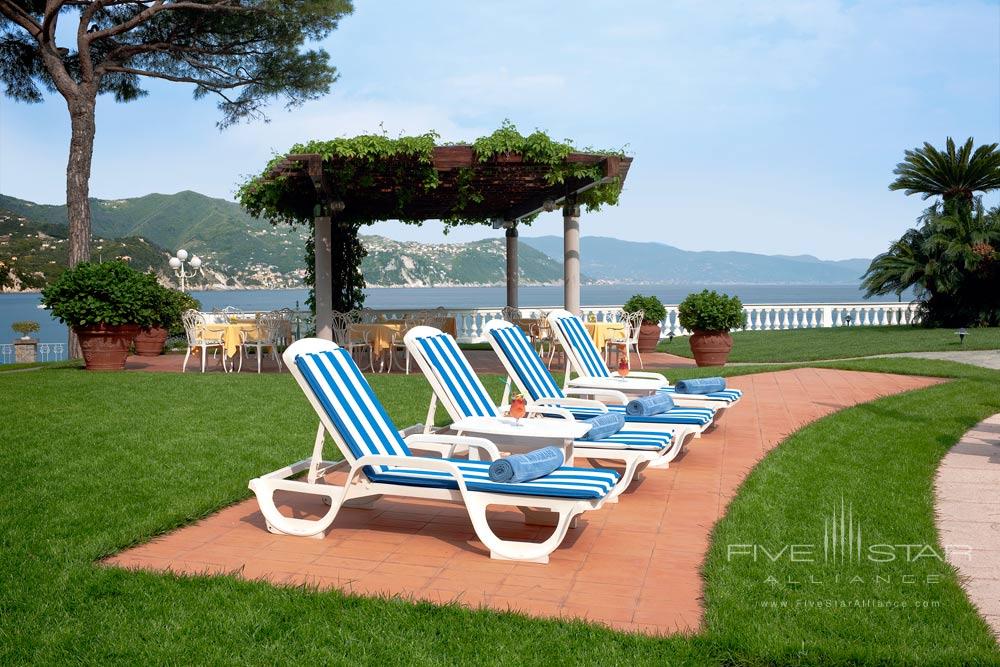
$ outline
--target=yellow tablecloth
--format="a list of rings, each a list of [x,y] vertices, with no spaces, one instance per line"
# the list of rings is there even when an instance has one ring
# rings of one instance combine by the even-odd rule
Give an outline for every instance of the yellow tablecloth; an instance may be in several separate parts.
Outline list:
[[[386,321],[388,322],[351,324],[351,337],[359,341],[364,335],[368,342],[372,344],[375,356],[379,356],[391,348],[392,337],[403,330],[404,324],[400,321]]]
[[[625,337],[625,327],[624,323],[601,322],[586,322],[585,326],[588,333],[594,342],[598,349],[603,350],[606,342],[609,340],[622,339]]]
[[[372,344],[374,354],[378,357],[390,349],[392,344],[393,336],[402,333],[407,325],[401,320],[388,320],[383,322],[352,324],[351,329],[353,338],[360,339],[362,335],[367,335],[367,341]],[[456,326],[454,318],[441,318],[429,324],[454,337],[456,334]]]
[[[224,324],[207,324],[199,329],[199,337],[208,338],[220,338],[220,333],[224,346],[225,354],[229,357],[235,356],[243,339],[240,333],[245,333],[247,340],[256,340],[258,336],[258,326],[256,322],[240,322]]]

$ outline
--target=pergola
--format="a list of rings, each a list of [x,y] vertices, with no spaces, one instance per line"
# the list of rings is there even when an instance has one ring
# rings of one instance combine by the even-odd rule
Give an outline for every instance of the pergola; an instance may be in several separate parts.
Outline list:
[[[552,182],[550,165],[531,164],[519,154],[508,153],[483,161],[478,160],[471,145],[435,146],[429,160],[439,182],[433,187],[422,188],[415,170],[411,178],[405,158],[393,158],[396,168],[368,172],[359,187],[356,181],[349,189],[337,185],[336,174],[352,168],[351,158],[322,156],[314,153],[290,153],[273,164],[267,179],[284,178],[283,206],[310,213],[314,221],[315,245],[315,292],[317,337],[332,338],[332,222],[365,222],[397,219],[409,222],[455,219],[491,221],[495,229],[506,228],[506,263],[507,305],[516,307],[518,282],[517,223],[522,218],[561,207],[563,214],[564,256],[564,305],[571,313],[580,311],[579,195],[599,185],[624,181],[633,158],[577,151],[567,155],[563,162],[599,167],[600,178],[567,176],[560,182]],[[370,165],[358,158],[359,171]],[[401,200],[398,193],[403,189],[411,195]]]

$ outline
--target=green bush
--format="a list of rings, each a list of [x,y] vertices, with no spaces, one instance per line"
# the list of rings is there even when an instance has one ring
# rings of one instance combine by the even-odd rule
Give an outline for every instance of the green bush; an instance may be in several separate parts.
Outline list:
[[[643,323],[658,324],[666,318],[666,309],[658,297],[652,295],[646,296],[635,294],[623,305],[623,311],[627,313],[631,313],[639,311],[643,311]]]
[[[24,336],[28,336],[32,333],[38,332],[40,328],[39,322],[27,320],[25,321],[16,321],[11,324],[11,329],[15,332]]]
[[[678,320],[681,326],[691,331],[726,331],[745,328],[747,320],[742,303],[738,297],[732,297],[705,289],[701,292],[689,294],[678,306]]]
[[[155,326],[160,318],[164,291],[153,274],[140,272],[128,266],[125,262],[116,260],[102,263],[83,262],[65,271],[58,279],[42,290],[42,302],[60,321],[71,327],[107,325],[136,324],[143,327]]]
[[[180,335],[184,333],[183,323],[181,317],[184,312],[189,309],[200,310],[202,306],[198,300],[186,293],[175,289],[163,287],[163,291],[159,307],[158,322],[159,326],[168,329],[170,335]]]

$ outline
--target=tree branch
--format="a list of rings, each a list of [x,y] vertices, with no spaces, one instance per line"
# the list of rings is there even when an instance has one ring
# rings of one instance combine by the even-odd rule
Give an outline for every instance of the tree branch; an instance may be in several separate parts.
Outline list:
[[[42,28],[33,17],[18,6],[8,0],[0,0],[0,13],[26,30],[31,36],[41,42]]]
[[[253,79],[245,79],[229,82],[219,81],[179,75],[173,75],[161,72],[145,70],[119,65],[106,65],[101,68],[104,72],[119,72],[154,78],[162,79],[174,82],[191,83],[205,88],[217,93],[222,90],[234,88],[253,83]]]
[[[163,11],[191,10],[196,11],[225,11],[255,13],[263,10],[253,7],[244,7],[225,4],[231,0],[221,0],[213,4],[186,1],[166,3],[162,0],[156,0],[151,6],[126,21],[106,29],[86,34],[85,38],[88,42],[113,36],[126,32],[147,21],[155,15]]]

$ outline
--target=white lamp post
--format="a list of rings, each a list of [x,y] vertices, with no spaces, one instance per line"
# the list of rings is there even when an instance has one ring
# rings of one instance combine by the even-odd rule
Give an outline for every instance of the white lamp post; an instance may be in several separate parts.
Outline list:
[[[186,279],[202,273],[202,261],[198,256],[194,255],[188,260],[189,255],[186,250],[181,249],[177,251],[176,256],[170,258],[168,263],[174,271],[175,275],[179,278],[181,291],[186,291]]]

